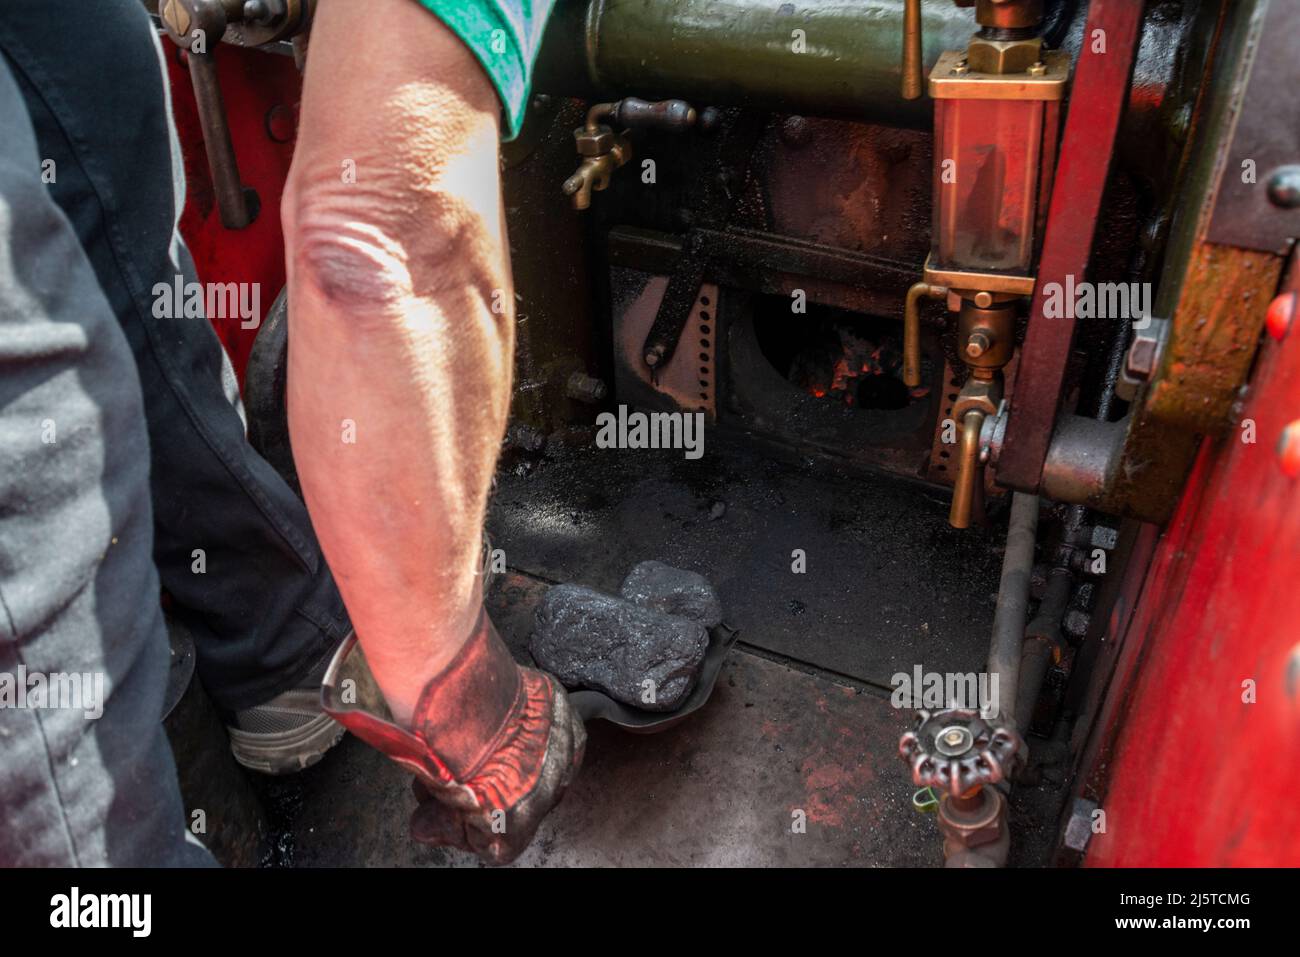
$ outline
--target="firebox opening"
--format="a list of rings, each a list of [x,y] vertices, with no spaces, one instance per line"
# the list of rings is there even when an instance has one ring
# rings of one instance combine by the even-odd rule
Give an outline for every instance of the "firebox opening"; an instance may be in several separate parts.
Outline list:
[[[805,314],[792,314],[789,296],[763,296],[755,299],[754,328],[761,354],[788,383],[830,405],[861,409],[894,410],[906,408],[914,398],[926,396],[928,388],[909,389],[902,380],[902,326],[898,320],[860,314],[815,303],[807,303]]]

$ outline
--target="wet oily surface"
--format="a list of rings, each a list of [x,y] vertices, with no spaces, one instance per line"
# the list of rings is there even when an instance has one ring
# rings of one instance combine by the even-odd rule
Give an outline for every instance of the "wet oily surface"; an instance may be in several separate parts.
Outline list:
[[[912,714],[892,707],[886,689],[896,670],[977,671],[984,666],[1003,532],[961,534],[946,527],[946,502],[938,493],[882,480],[841,475],[811,464],[788,464],[719,442],[697,463],[670,452],[623,453],[565,452],[501,476],[489,526],[509,565],[488,596],[489,611],[514,654],[525,663],[536,605],[552,582],[571,581],[615,593],[631,566],[651,557],[707,575],[720,592],[727,620],[743,631],[705,707],[659,735],[636,735],[593,721],[583,771],[516,866],[792,865],[941,866],[943,854],[934,816],[912,809],[913,786],[896,748]],[[469,855],[412,844],[406,822],[414,803],[407,773],[350,737],[314,768],[275,784],[277,863],[311,866],[478,866]],[[1025,788],[1012,795],[1013,863],[1042,864],[1051,837],[1052,788]],[[791,550],[805,549],[807,572],[791,572]]]
[[[741,630],[741,642],[807,665],[886,689],[892,675],[920,665],[927,671],[968,672],[983,668],[996,596],[1004,528],[958,532],[947,525],[948,499],[942,492],[887,478],[845,474],[813,461],[780,462],[747,442],[709,431],[703,457],[693,462],[674,450],[562,450],[520,464],[500,477],[488,522],[494,545],[504,550],[508,566],[549,581],[581,584],[612,594],[635,563],[652,558],[705,575],[718,591],[728,622]]]

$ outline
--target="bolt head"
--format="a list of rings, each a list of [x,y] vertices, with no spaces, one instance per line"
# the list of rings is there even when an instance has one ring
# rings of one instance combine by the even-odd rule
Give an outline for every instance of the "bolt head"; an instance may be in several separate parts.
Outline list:
[[[1296,311],[1298,294],[1293,291],[1278,295],[1270,305],[1266,314],[1266,327],[1271,337],[1278,342],[1284,339],[1294,320]]]
[[[973,743],[973,737],[969,729],[963,726],[955,725],[942,729],[936,736],[936,749],[945,756],[955,756],[963,754],[970,750]]]
[[[1273,170],[1267,181],[1267,189],[1270,202],[1277,207],[1288,210],[1300,208],[1300,165],[1286,165]]]
[[[1147,329],[1136,334],[1126,358],[1125,370],[1131,378],[1141,381],[1149,380],[1155,372],[1158,363],[1160,347],[1159,339]]]
[[[1295,478],[1300,477],[1300,419],[1296,419],[1285,426],[1280,435],[1276,451],[1281,469],[1288,478]]]

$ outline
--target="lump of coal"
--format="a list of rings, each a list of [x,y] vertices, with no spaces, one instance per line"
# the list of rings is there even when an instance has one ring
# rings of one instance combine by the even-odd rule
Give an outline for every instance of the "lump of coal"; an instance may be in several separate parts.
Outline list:
[[[554,674],[567,687],[590,687],[632,706],[648,711],[670,711],[679,707],[695,686],[710,639],[702,624],[672,616],[579,586],[563,584],[550,588],[539,604],[529,648],[538,665]]]
[[[712,586],[703,576],[693,572],[674,568],[658,561],[650,560],[638,564],[629,573],[621,587],[622,597],[639,605],[667,614],[683,617],[709,628],[717,626],[723,618],[722,606]]]

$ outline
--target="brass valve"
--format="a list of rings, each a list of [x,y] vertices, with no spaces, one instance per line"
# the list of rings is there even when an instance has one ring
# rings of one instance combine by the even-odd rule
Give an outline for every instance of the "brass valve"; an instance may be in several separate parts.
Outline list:
[[[603,125],[594,136],[585,136],[585,131],[580,129],[574,133],[578,140],[578,151],[583,158],[577,171],[565,180],[562,188],[565,195],[570,196],[575,210],[584,210],[590,207],[592,190],[602,191],[608,187],[612,172],[627,162],[632,156],[631,144],[623,137],[615,135],[609,127]],[[599,152],[584,153],[584,147],[588,149],[598,148]]]
[[[613,127],[601,121],[606,120],[628,128],[653,128],[680,133],[696,124],[697,111],[681,99],[653,102],[630,97],[618,101],[593,105],[588,111],[584,125],[574,131],[576,149],[582,160],[578,170],[565,180],[561,190],[571,198],[574,209],[581,211],[590,207],[592,191],[602,191],[607,188],[613,171],[627,163],[632,158],[632,147],[625,134],[615,133]]]
[[[948,519],[953,527],[962,529],[983,521],[984,464],[981,455],[981,435],[986,418],[996,415],[1003,393],[1002,369],[1013,356],[1016,298],[1010,296],[998,297],[985,292],[963,293],[957,327],[958,351],[971,374],[953,405],[953,418],[960,431],[957,458],[958,470]]]

